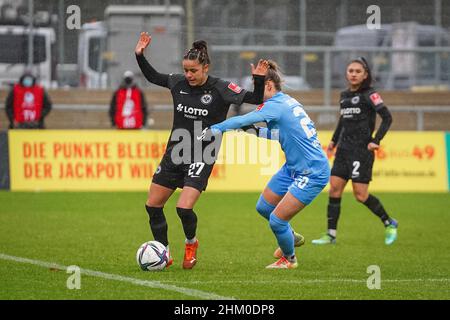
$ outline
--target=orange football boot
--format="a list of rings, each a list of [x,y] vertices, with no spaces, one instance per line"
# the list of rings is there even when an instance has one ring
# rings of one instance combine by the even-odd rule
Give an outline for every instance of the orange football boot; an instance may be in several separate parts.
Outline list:
[[[186,243],[185,246],[185,253],[183,263],[183,269],[192,269],[195,265],[197,261],[196,254],[199,243],[197,239],[196,242],[192,244]]]

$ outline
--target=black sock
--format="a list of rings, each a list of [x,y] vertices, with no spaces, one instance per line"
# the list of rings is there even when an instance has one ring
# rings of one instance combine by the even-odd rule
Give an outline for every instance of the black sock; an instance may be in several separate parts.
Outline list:
[[[194,238],[196,234],[197,224],[197,217],[193,209],[187,209],[176,207],[177,213],[181,220],[186,238],[186,239],[190,240]]]
[[[328,229],[331,230],[337,230],[337,225],[340,214],[340,208],[341,198],[339,198],[329,197],[328,212]]]
[[[153,236],[155,240],[162,243],[163,245],[168,246],[168,237],[167,235],[168,231],[168,227],[164,213],[162,208],[154,207],[150,207],[146,205],[146,210],[149,216],[149,220],[150,226]]]
[[[388,214],[386,212],[383,206],[379,200],[378,198],[369,194],[368,198],[367,199],[364,203],[373,213],[379,217],[384,224],[385,225],[389,225],[390,223],[390,218]]]

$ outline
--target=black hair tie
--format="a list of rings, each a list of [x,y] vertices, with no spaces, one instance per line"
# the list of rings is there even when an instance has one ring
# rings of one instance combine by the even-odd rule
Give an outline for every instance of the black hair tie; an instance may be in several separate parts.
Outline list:
[[[368,63],[365,58],[361,56],[362,57],[358,57],[357,61],[358,59],[361,63],[362,62],[363,65],[366,70],[369,70],[369,66]]]

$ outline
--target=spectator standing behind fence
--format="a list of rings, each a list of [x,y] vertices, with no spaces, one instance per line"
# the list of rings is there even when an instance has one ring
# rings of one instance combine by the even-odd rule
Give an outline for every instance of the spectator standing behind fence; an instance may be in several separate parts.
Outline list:
[[[14,85],[7,97],[5,105],[6,112],[10,123],[9,128],[12,129],[16,128],[23,129],[41,129],[45,128],[44,123],[44,118],[48,115],[51,110],[52,106],[51,100],[43,87],[37,84],[36,78],[30,73],[26,72],[20,77],[19,82]]]
[[[147,113],[147,103],[144,95],[141,89],[136,84],[134,81],[134,74],[130,71],[126,71],[123,76],[123,80],[119,88],[114,93],[110,105],[109,113],[112,124],[112,126],[118,129],[140,129],[146,125]]]

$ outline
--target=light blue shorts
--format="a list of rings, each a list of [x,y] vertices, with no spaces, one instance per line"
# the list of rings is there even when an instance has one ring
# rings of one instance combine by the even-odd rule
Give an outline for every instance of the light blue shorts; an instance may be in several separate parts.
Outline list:
[[[316,173],[307,175],[303,175],[293,172],[287,168],[286,163],[271,179],[268,184],[268,186],[276,195],[284,196],[288,191],[297,199],[304,204],[307,205],[324,189],[328,182],[330,175],[330,169],[328,165],[326,166],[320,171]]]

